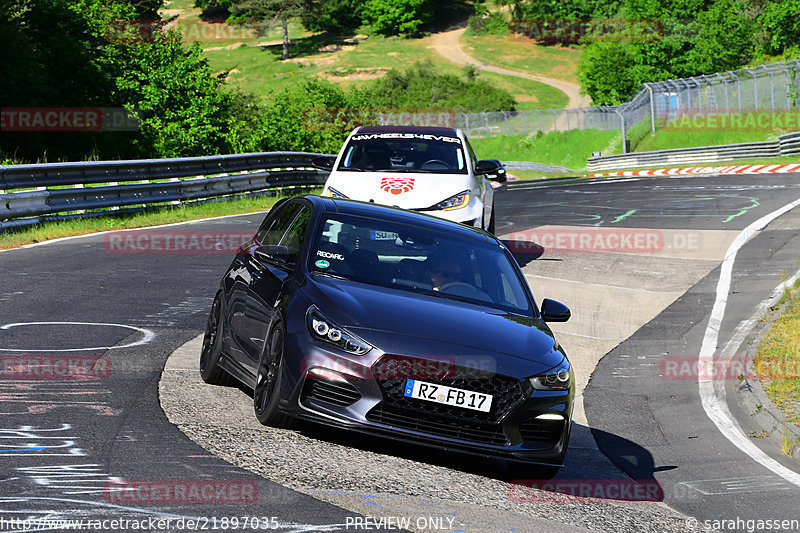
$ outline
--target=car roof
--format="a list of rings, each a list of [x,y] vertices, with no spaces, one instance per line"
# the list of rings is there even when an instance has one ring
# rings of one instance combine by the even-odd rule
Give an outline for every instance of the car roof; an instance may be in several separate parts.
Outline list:
[[[419,133],[437,135],[444,135],[458,137],[458,130],[453,128],[424,126],[410,126],[388,125],[381,126],[360,126],[353,132],[358,134],[369,133]]]
[[[402,223],[411,224],[416,226],[449,233],[466,238],[478,240],[485,242],[500,242],[496,237],[480,229],[421,213],[378,204],[347,199],[333,199],[310,195],[304,196],[318,207],[329,212],[356,215]]]

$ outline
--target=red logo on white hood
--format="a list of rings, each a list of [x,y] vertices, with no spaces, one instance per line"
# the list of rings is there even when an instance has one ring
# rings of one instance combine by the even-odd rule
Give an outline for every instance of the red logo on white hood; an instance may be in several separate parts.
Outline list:
[[[394,195],[398,195],[413,190],[415,179],[406,177],[382,177],[380,184],[380,189]]]

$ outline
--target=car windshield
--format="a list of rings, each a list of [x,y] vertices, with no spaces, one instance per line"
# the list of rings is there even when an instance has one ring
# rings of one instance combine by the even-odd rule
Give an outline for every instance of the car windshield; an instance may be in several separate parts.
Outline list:
[[[375,171],[467,174],[467,167],[465,153],[460,138],[452,136],[409,132],[410,133],[372,133],[358,134],[351,137],[346,146],[338,170],[343,171]]]
[[[365,217],[336,214],[326,219],[314,241],[309,267],[311,274],[328,276],[444,298],[465,301],[529,316],[533,314],[529,296],[509,256],[501,247],[443,232],[433,231],[410,225]]]

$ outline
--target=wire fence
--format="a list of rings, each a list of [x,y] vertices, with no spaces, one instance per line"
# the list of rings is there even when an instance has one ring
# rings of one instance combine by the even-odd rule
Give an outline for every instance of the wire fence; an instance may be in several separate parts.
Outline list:
[[[566,109],[544,109],[475,113],[450,113],[443,124],[440,112],[437,118],[438,124],[461,128],[471,137],[526,134],[589,129],[620,130],[625,138],[632,127],[649,118],[652,132],[660,124],[669,124],[682,118],[706,114],[760,114],[792,110],[800,107],[800,60],[769,64],[720,73],[648,83],[641,87],[637,94],[625,103],[614,106],[600,106]],[[414,118],[415,114],[389,114],[381,115],[380,121],[387,124],[404,124],[425,125],[425,119]]]

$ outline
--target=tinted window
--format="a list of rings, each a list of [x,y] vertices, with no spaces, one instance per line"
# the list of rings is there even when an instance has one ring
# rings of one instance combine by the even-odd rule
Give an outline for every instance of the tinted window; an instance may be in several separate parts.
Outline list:
[[[311,210],[305,206],[291,224],[280,243],[288,248],[288,263],[293,264],[297,263],[307,231],[311,215]]]
[[[352,136],[345,149],[338,170],[354,170],[408,172],[453,173],[462,174],[467,172],[465,152],[460,139],[452,136],[416,133],[365,133]]]
[[[274,245],[279,243],[281,237],[301,207],[300,203],[287,203],[270,224],[269,217],[262,226],[257,233],[256,238],[260,245]]]
[[[462,238],[445,232],[432,231],[409,225],[364,217],[339,215],[331,215],[322,225],[311,250],[310,271],[316,274],[347,278],[354,281],[447,298],[462,300],[531,316],[532,312],[527,291],[511,260],[501,247],[485,242]]]

